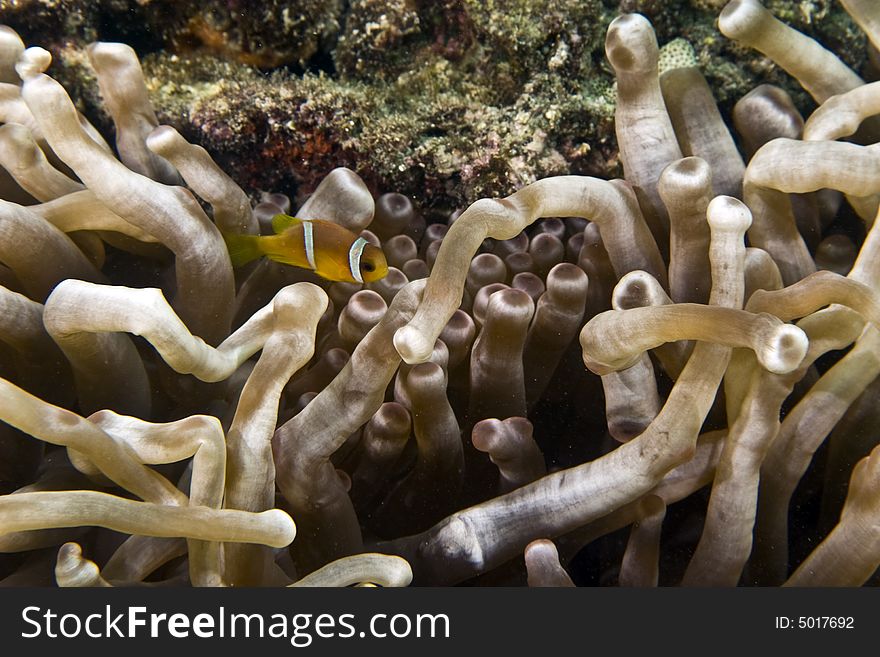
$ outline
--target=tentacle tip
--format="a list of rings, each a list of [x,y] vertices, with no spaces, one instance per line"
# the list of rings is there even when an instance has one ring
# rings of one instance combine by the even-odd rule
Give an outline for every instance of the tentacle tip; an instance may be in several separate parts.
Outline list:
[[[412,583],[413,577],[413,572],[410,563],[405,559],[397,555],[385,555],[389,562],[394,564],[393,573],[394,577],[385,585],[397,588],[407,587]]]
[[[496,418],[488,418],[479,421],[474,425],[471,436],[472,443],[477,450],[486,453],[490,452],[495,444],[495,440],[498,436],[499,432],[503,431],[502,421]]]
[[[786,374],[797,368],[805,357],[809,346],[809,341],[806,334],[799,327],[789,324],[783,324],[769,341],[766,348],[759,355],[759,359],[764,367],[773,374]]]
[[[743,202],[733,197],[721,195],[716,197],[711,200],[707,209],[707,219],[712,230],[718,230],[737,233],[745,233],[752,224],[752,216],[750,210]]]
[[[413,365],[425,362],[429,359],[432,354],[435,340],[426,338],[419,330],[407,324],[396,331],[393,340],[395,348],[403,361],[408,364]]]
[[[97,57],[101,58],[118,60],[131,59],[137,59],[136,53],[132,47],[126,44],[118,42],[95,41],[87,46],[87,53],[90,59]]]
[[[531,541],[524,549],[524,554],[527,564],[536,565],[541,562],[548,559],[558,562],[559,559],[558,550],[555,545],[551,540],[544,538]]]
[[[82,556],[82,548],[77,542],[66,542],[59,548],[58,559],[60,562],[62,559],[66,560],[74,558],[78,558]]]
[[[22,80],[27,80],[35,77],[43,73],[48,68],[52,61],[52,55],[46,50],[40,47],[28,47],[21,55],[18,61],[15,65],[15,69],[17,73]]]
[[[659,183],[661,193],[669,194],[670,190],[683,189],[692,194],[699,193],[706,187],[711,185],[712,173],[709,164],[702,158],[695,156],[690,156],[675,161],[666,166],[661,173]]]
[[[267,543],[270,547],[279,548],[286,547],[292,543],[296,536],[296,527],[295,523],[289,514],[279,509],[272,509],[259,514],[264,516],[268,524],[270,524],[273,530],[272,543]]]
[[[148,148],[155,152],[175,145],[178,141],[182,141],[182,138],[174,127],[167,125],[159,125],[150,132],[147,136],[145,142]]]
[[[639,71],[648,70],[657,64],[658,49],[653,27],[649,21],[643,15],[636,13],[620,15],[612,21],[606,33],[605,48],[606,56],[613,67],[619,71]]]
[[[759,21],[764,20],[768,12],[758,0],[731,0],[720,13],[718,20],[719,30],[727,37],[736,40],[740,39],[757,26]]]

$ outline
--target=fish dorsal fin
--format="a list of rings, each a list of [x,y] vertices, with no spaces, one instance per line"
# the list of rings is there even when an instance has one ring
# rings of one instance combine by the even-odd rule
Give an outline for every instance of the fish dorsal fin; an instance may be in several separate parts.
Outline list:
[[[275,214],[272,219],[272,227],[275,234],[279,234],[292,227],[298,225],[304,221],[304,220],[284,214]]]

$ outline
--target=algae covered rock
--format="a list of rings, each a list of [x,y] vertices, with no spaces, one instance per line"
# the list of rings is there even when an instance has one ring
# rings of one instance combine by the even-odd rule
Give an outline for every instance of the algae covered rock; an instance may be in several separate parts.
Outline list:
[[[621,12],[642,12],[654,23],[661,46],[679,38],[688,42],[724,113],[746,92],[764,81],[782,85],[804,113],[813,105],[795,82],[759,54],[740,48],[719,34],[716,23],[722,0],[278,0],[264,3],[152,0],[39,0],[0,3],[0,17],[32,42],[48,43],[56,56],[55,72],[74,93],[83,112],[109,131],[82,48],[94,39],[130,42],[142,57],[159,117],[202,145],[252,194],[264,189],[307,194],[329,169],[344,165],[357,171],[376,192],[397,190],[419,199],[419,204],[445,212],[484,196],[501,196],[544,176],[573,173],[605,177],[619,175],[613,124],[614,81],[604,57],[604,34],[609,22]],[[767,6],[784,20],[843,55],[859,71],[866,59],[864,38],[836,2],[825,0],[794,3],[768,0]]]

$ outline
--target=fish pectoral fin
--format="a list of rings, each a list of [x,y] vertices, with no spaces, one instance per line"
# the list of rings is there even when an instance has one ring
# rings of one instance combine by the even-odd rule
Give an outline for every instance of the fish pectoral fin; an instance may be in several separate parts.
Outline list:
[[[284,214],[275,214],[272,219],[272,229],[275,234],[280,234],[289,228],[300,224],[304,220]]]

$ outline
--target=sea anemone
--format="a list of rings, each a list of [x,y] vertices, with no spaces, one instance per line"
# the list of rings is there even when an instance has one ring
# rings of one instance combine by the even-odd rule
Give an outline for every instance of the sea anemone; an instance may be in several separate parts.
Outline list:
[[[370,284],[330,283],[310,272],[263,260],[234,271],[220,232],[257,235],[271,230],[271,216],[291,209],[284,194],[265,195],[256,206],[203,149],[157,121],[135,52],[122,44],[96,43],[87,51],[115,131],[115,152],[77,110],[63,87],[47,74],[52,56],[0,28],[0,195],[0,393],[0,553],[4,584],[112,585],[293,586],[504,584],[559,586],[587,583],[715,585],[862,585],[880,566],[880,451],[875,445],[880,344],[880,234],[877,227],[880,169],[875,148],[880,87],[865,83],[830,51],[772,17],[756,0],[732,0],[719,15],[722,33],[762,52],[795,77],[819,106],[805,122],[783,90],[764,86],[741,98],[733,112],[739,142],[727,127],[691,52],[678,41],[662,60],[652,25],[640,14],[621,15],[609,25],[605,50],[618,82],[615,127],[624,177],[618,181],[571,175],[540,179],[503,198],[481,199],[442,222],[427,223],[411,199],[395,192],[374,196],[356,173],[342,167],[331,171],[294,215],[334,221],[384,247],[389,276]],[[880,16],[872,3],[842,3],[877,48]]]

